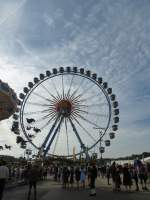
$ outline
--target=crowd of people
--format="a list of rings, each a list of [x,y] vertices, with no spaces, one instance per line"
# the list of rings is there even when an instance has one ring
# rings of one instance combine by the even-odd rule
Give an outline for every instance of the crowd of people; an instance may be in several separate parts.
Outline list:
[[[30,185],[29,186],[28,195],[28,200],[30,200],[32,187],[33,187],[34,193],[34,200],[36,200],[37,195],[37,191],[36,186],[38,181],[45,180],[49,177],[50,178],[52,178],[59,183],[62,184],[62,188],[67,189],[72,189],[74,188],[79,189],[80,187],[84,188],[88,186],[86,180],[88,176],[88,185],[91,189],[91,191],[90,195],[96,195],[95,188],[95,182],[97,175],[97,167],[93,164],[87,167],[83,166],[78,166],[74,167],[73,165],[71,166],[64,165],[62,166],[53,165],[47,166],[48,165],[43,166],[35,163],[31,164],[32,163],[27,163],[29,164],[24,166],[17,164],[19,165],[6,165],[6,162],[2,161],[0,161],[0,200],[2,200],[5,184],[7,181],[7,185],[11,181]]]
[[[112,180],[113,191],[120,191],[122,186],[124,186],[126,191],[131,191],[133,184],[135,187],[135,189],[136,191],[143,190],[147,191],[148,189],[148,185],[147,187],[148,181],[150,184],[150,165],[149,163],[145,164],[140,161],[138,159],[134,161],[134,165],[133,163],[132,165],[127,163],[122,166],[123,165],[117,165],[114,161],[111,166],[104,166],[99,169],[102,178],[105,177],[107,178],[107,183],[109,186],[110,182],[110,177]],[[140,188],[141,185],[141,190]]]
[[[90,187],[91,190],[90,195],[96,195],[95,186],[95,181],[97,177],[98,172],[97,168],[95,164],[92,164],[88,166],[84,166],[84,165],[73,167],[75,166],[67,166],[61,167],[55,166],[54,169],[54,180],[59,182],[62,183],[62,188],[67,189],[71,189],[76,188],[78,191],[80,187],[81,188]]]
[[[86,166],[80,165],[82,166],[67,166],[63,167],[59,166],[54,166],[52,170],[52,174],[54,174],[54,180],[58,182],[62,183],[62,187],[66,189],[70,189],[74,188],[78,190],[80,188],[90,187],[90,191],[91,196],[96,194],[95,187],[95,181],[97,177],[97,176],[101,179],[105,179],[107,180],[107,184],[112,186],[112,190],[115,191],[120,191],[125,189],[126,191],[130,192],[134,190],[137,191],[147,191],[150,189],[148,183],[150,183],[150,165],[149,163],[145,164],[140,161],[141,160],[136,159],[132,165],[127,163],[123,165],[119,165],[114,162],[110,165],[104,165],[100,167],[94,165],[90,167],[90,165]],[[93,167],[94,166],[94,169],[93,171]]]
[[[90,195],[92,196],[96,195],[95,184],[96,178],[99,177],[99,179],[106,179],[108,185],[112,185],[113,191],[121,191],[124,187],[127,191],[135,190],[137,191],[142,190],[146,191],[149,189],[147,183],[150,182],[150,164],[143,164],[140,160],[136,159],[133,165],[126,164],[122,165],[119,165],[114,162],[110,165],[97,166],[93,163],[89,164],[79,165],[72,164],[71,166],[65,165],[58,164],[58,165],[53,164],[49,165],[42,165],[38,163],[32,163],[34,164],[29,163],[26,165],[6,165],[5,161],[0,161],[0,200],[2,199],[6,180],[9,184],[10,181],[17,181],[21,183],[29,185],[28,194],[28,200],[30,200],[32,186],[34,190],[34,200],[36,200],[37,194],[37,188],[36,190],[37,181],[41,180],[45,180],[49,178],[52,178],[60,184],[61,184],[63,189],[71,190],[74,189],[78,190],[81,188],[83,189],[89,187]]]

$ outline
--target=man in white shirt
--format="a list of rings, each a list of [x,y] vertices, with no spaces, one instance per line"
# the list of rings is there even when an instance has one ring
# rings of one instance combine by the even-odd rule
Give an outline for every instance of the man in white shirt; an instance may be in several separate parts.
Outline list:
[[[6,162],[2,160],[0,162],[0,200],[2,200],[3,196],[3,194],[5,186],[6,180],[8,179],[9,175],[9,170],[7,166],[6,167]]]

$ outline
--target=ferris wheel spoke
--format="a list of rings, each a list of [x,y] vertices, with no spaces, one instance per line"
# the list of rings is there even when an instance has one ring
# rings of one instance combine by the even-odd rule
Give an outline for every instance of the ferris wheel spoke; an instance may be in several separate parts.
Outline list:
[[[52,79],[50,79],[55,90],[58,96],[58,100],[62,99],[61,98],[61,96],[58,91],[55,83]]]
[[[71,112],[74,113],[74,112],[77,113],[75,112],[80,113],[80,112],[88,115],[94,115],[100,117],[108,117],[108,115],[104,114],[94,113],[80,109],[80,108],[78,105],[77,108],[73,108],[75,109]]]
[[[42,87],[49,95],[50,96],[55,100],[53,101],[57,100],[55,101],[59,100],[52,94],[51,93],[46,87],[46,85],[45,87],[42,83],[41,85]]]
[[[88,90],[90,90],[95,86],[94,83],[91,87],[91,85],[85,89],[84,88],[84,92],[81,93],[77,96],[73,98],[72,97],[72,101],[80,98],[84,96],[85,96],[86,93],[90,91]]]
[[[76,128],[74,124],[71,119],[72,118],[68,118],[72,127],[75,134],[79,142],[82,149],[85,149],[85,146],[79,134],[78,133]]]
[[[61,116],[60,121],[56,129],[55,130],[53,135],[48,143],[48,144],[45,151],[44,152],[44,157],[45,157],[49,150],[51,146],[51,145],[53,142],[59,129],[60,129],[60,127],[64,118],[62,117]],[[48,136],[48,138],[49,138],[49,137]],[[47,140],[46,141],[47,143]]]
[[[53,112],[50,113],[36,120],[35,123],[40,122],[50,117],[55,115],[55,113]]]
[[[86,100],[85,99],[82,99],[78,100],[73,100],[71,101],[77,105],[81,104],[82,102],[86,102]]]
[[[97,128],[104,130],[106,128],[102,127],[98,127],[100,126],[96,124],[97,123],[92,122],[81,115],[79,113],[75,112],[74,113],[75,116],[80,118],[88,123],[93,125]]]
[[[92,115],[99,117],[107,118],[110,117],[106,114],[101,114],[92,112],[88,112],[87,114]]]
[[[47,98],[35,92],[32,93],[37,96],[46,101],[54,103],[54,101]]]
[[[75,113],[77,112],[78,113],[82,112],[81,113],[89,114],[88,113],[88,111],[82,110],[79,108],[75,108],[72,113],[76,112]]]
[[[64,99],[64,85],[63,74],[62,76],[62,93]]]
[[[94,99],[101,96],[100,95],[99,93],[95,95],[94,94],[90,96],[85,98],[84,100],[86,101],[92,99]]]
[[[24,115],[28,115],[37,114],[48,112],[50,112],[50,109],[44,109],[46,110],[42,110],[31,112],[25,112]]]
[[[71,94],[70,98],[74,98],[75,94],[78,92],[81,87],[82,86],[83,86],[84,81],[85,83],[85,79],[82,79],[78,87],[77,86],[77,90],[76,88],[72,94]]]
[[[75,108],[73,112],[77,113],[75,112],[80,113],[81,112],[88,115],[93,115],[99,117],[107,118],[109,116],[105,114],[103,114],[95,113],[83,110],[79,109],[80,108]]]
[[[71,89],[74,79],[75,75],[73,75],[71,79],[70,87],[69,88],[66,96],[69,98],[70,93]]]
[[[28,102],[25,104],[36,106],[48,107],[52,105],[50,104],[45,104],[33,102]]]
[[[74,117],[73,118],[77,123],[87,134],[94,142],[97,142],[97,140],[95,140],[95,139],[83,125]]]
[[[86,98],[81,99],[83,98],[79,99],[72,100],[72,102],[76,103],[78,105],[82,102],[86,103],[88,99]],[[93,99],[91,95],[91,98],[89,98],[93,100],[94,98],[93,96]]]
[[[65,128],[67,140],[67,152],[69,156],[69,145],[68,134],[68,130],[66,118],[65,119]]]
[[[106,103],[102,103],[98,104],[91,104],[87,105],[83,104],[77,104],[79,108],[80,107],[86,108],[93,107],[105,106],[109,105]]]
[[[74,101],[78,101],[82,95],[83,94],[80,94],[75,97],[70,100]]]
[[[52,117],[47,121],[49,122],[45,122],[47,123],[43,125],[40,129],[42,130],[46,128],[50,123],[52,120],[56,119],[57,115],[58,114],[56,114],[52,115]]]

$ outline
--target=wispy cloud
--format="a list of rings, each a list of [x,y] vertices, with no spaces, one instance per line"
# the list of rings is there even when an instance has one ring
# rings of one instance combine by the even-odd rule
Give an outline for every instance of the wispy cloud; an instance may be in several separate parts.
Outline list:
[[[18,13],[19,9],[21,9],[27,1],[28,0],[24,0],[20,1],[16,0],[17,1],[12,2],[14,1],[7,3],[9,4],[0,2],[1,5],[2,3],[1,8],[1,12],[2,14],[0,22],[0,26],[8,22],[9,24],[8,20],[9,21],[13,20],[11,19],[15,17],[16,18],[18,14],[17,11]]]
[[[48,1],[39,1],[38,5],[34,0],[28,1],[21,1],[14,0],[15,4],[9,3],[3,3],[0,1],[2,13],[0,25],[0,32],[2,32],[0,39],[0,75],[3,80],[9,82],[17,92],[30,80],[35,76],[46,69],[58,66],[62,66],[73,65],[82,66],[96,72],[106,80],[118,96],[121,113],[120,134],[115,141],[111,149],[115,148],[115,151],[109,152],[108,155],[114,155],[119,150],[122,143],[127,150],[126,153],[130,152],[130,129],[136,134],[137,141],[141,137],[141,133],[136,133],[136,128],[140,130],[143,134],[141,150],[145,150],[146,140],[147,136],[143,126],[149,131],[148,120],[150,116],[149,108],[150,92],[149,88],[150,80],[149,59],[150,43],[149,35],[150,29],[150,2],[146,0],[142,1],[112,1],[108,0],[104,1],[92,1],[88,0],[81,4],[78,0],[76,2],[63,0],[60,4]],[[24,76],[21,75],[23,71]]]

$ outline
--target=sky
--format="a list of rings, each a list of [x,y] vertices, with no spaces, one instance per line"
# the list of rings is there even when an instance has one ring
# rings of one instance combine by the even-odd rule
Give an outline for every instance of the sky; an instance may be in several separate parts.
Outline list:
[[[114,0],[53,0],[0,0],[0,79],[6,82],[19,94],[29,81],[32,81],[34,77],[54,67],[64,66],[74,66],[83,67],[97,73],[100,76],[107,82],[117,96],[120,110],[120,118],[119,129],[110,147],[106,149],[105,157],[117,157],[140,153],[145,151],[149,152],[150,130],[150,111],[149,107],[150,99],[150,59],[149,55],[150,49],[150,39],[149,35],[150,31],[150,0]],[[0,144],[2,145],[6,142],[13,146],[12,151],[5,150],[0,152],[0,154],[14,155],[18,156],[23,155],[23,151],[15,144],[16,136],[10,130],[12,119],[0,121]]]

